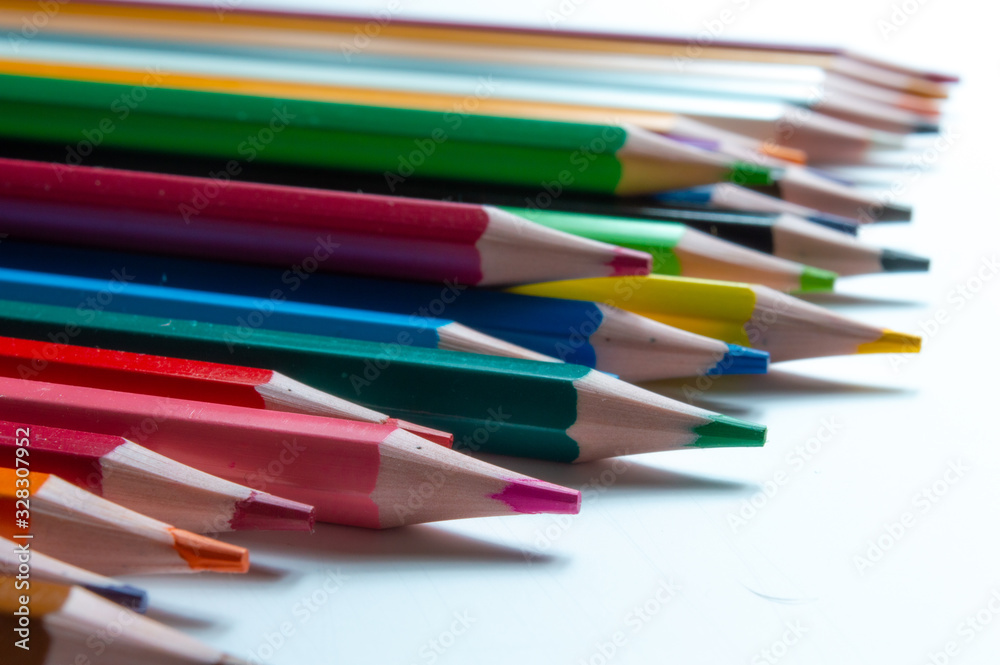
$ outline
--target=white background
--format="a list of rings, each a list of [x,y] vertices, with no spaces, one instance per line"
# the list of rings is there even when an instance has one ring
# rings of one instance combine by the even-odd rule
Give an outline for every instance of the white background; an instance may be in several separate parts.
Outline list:
[[[916,357],[863,356],[787,363],[766,377],[720,379],[706,392],[703,405],[770,426],[769,442],[763,449],[666,453],[580,467],[495,459],[524,472],[576,487],[591,483],[580,517],[559,520],[546,516],[483,519],[378,533],[323,525],[314,535],[244,534],[225,539],[251,547],[254,570],[244,577],[136,578],[153,593],[154,615],[240,656],[275,664],[328,663],[697,663],[975,664],[996,662],[1000,638],[1000,599],[1000,547],[1000,445],[996,427],[1000,277],[994,271],[970,300],[955,291],[1000,254],[996,199],[997,5],[939,0],[818,2],[779,0],[680,2],[507,0],[497,3],[402,2],[400,16],[496,21],[544,26],[563,9],[565,27],[689,34],[729,9],[736,15],[722,36],[840,44],[895,60],[962,74],[947,116],[957,138],[944,153],[928,153],[936,168],[915,178],[907,171],[881,171],[873,175],[877,188],[903,178],[903,199],[916,205],[915,221],[865,230],[866,240],[934,257],[929,275],[844,279],[840,296],[822,301],[845,315],[915,333],[940,310],[948,321],[925,335],[924,353]],[[381,2],[281,2],[282,6],[367,13],[387,7]],[[911,12],[898,30],[884,37],[877,26],[899,5]],[[827,439],[807,461],[795,455],[812,437]],[[334,594],[321,590],[326,575],[338,571],[345,579]],[[865,558],[878,537],[891,545],[875,563]],[[978,632],[962,622],[977,614],[992,621]],[[665,604],[655,598],[662,583],[677,589]],[[753,515],[748,503],[775,478],[785,482],[756,497]],[[898,536],[887,535],[906,515],[913,517]],[[936,490],[934,503],[914,501],[921,492]],[[968,469],[946,482],[952,464]],[[657,387],[677,395],[681,381]],[[748,522],[733,526],[742,507]],[[837,427],[826,437],[823,422]]]

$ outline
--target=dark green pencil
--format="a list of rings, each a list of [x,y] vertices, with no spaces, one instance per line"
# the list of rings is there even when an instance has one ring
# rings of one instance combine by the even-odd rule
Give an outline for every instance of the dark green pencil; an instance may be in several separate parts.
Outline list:
[[[672,400],[582,366],[531,361],[410,347],[401,339],[398,344],[374,343],[188,321],[111,313],[94,309],[58,307],[0,300],[0,335],[259,367],[280,372],[315,387],[400,418],[452,432],[456,447],[485,452],[568,462],[579,462],[619,455],[686,448],[763,445],[766,428]]]

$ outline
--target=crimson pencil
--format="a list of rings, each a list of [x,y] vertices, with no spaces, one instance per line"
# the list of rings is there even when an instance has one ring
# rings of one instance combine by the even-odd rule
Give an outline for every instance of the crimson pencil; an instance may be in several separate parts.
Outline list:
[[[442,445],[451,446],[454,437],[449,433],[397,419],[311,387],[272,370],[55,343],[0,336],[0,376],[138,393],[245,407],[283,411],[378,423],[391,422],[406,430]]]
[[[19,441],[29,441],[30,468],[35,471],[52,474],[117,504],[153,518],[196,533],[205,533],[244,530],[312,530],[315,514],[312,506],[270,495],[210,475],[156,453],[121,437],[19,423],[0,421],[0,453],[8,456],[3,459],[14,459]],[[30,430],[30,437],[16,437],[15,432]]]
[[[523,513],[577,513],[580,501],[579,492],[517,474],[429,442],[391,424],[377,424],[319,417],[16,379],[0,378],[0,414],[15,421],[123,436],[145,447],[210,474],[277,495],[316,506],[317,520],[373,528],[381,528],[438,520]]]
[[[492,206],[420,200],[244,182],[219,183],[210,179],[0,158],[0,231],[23,237],[203,257],[371,275],[438,282],[449,280],[468,285],[502,285],[580,277],[648,274],[652,263],[650,255],[552,230]]]

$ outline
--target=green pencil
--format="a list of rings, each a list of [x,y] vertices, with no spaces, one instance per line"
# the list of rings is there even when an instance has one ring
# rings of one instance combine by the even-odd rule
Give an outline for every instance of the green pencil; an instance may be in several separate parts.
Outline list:
[[[97,146],[150,150],[231,160],[232,168],[253,160],[377,172],[396,184],[413,175],[536,187],[553,196],[566,189],[622,195],[646,193],[729,180],[745,184],[772,184],[772,169],[737,161],[638,128],[368,106],[158,87],[154,76],[146,76],[146,86],[46,77],[0,75],[0,136],[68,143],[67,163],[78,163]]]
[[[629,218],[547,210],[506,207],[509,211],[551,228],[588,238],[647,252],[653,256],[653,273],[658,274],[729,281],[756,283],[783,291],[829,291],[833,289],[837,274],[784,259],[717,238],[679,223],[646,221]]]
[[[579,462],[619,455],[672,449],[763,445],[766,428],[671,400],[585,367],[409,347],[404,344],[381,344],[265,330],[247,330],[229,326],[0,300],[0,335],[242,365],[276,370],[302,382],[400,418],[452,432],[458,447],[485,452],[568,462]]]

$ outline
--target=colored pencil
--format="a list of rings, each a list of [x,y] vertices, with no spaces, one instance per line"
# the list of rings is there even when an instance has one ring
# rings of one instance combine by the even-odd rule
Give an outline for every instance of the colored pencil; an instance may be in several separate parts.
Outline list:
[[[0,268],[0,287],[8,298],[25,301],[70,306],[101,300],[104,308],[111,311],[166,317],[173,317],[238,326],[242,336],[252,335],[254,330],[267,329],[407,345],[553,362],[553,359],[481,333],[454,322],[427,317],[419,318],[388,313],[295,302],[270,298],[264,300],[218,292],[145,285],[119,281],[111,284],[106,280],[47,273]],[[103,298],[110,288],[113,297]]]
[[[37,341],[0,337],[0,376],[75,385],[246,407],[300,413],[366,422],[392,423],[423,438],[451,447],[453,438],[449,433],[390,418],[386,415],[312,388],[272,370],[245,367],[63,344],[50,341]]]
[[[0,577],[0,626],[5,634],[0,651],[5,663],[24,665],[63,665],[69,662],[98,662],[102,665],[133,665],[137,663],[171,665],[249,665],[246,661],[225,654],[175,629],[133,612],[105,599],[83,587],[36,580],[30,581],[30,589],[23,589],[13,576]],[[25,628],[18,615],[30,612],[31,624]]]
[[[6,416],[31,423],[51,423],[74,429],[110,435],[125,432],[149,449],[208,473],[316,506],[317,520],[375,529],[448,519],[534,513],[577,513],[580,505],[580,492],[514,473],[429,442],[393,426],[258,410],[73,386],[0,378],[0,403]],[[144,425],[155,418],[154,426]]]
[[[855,230],[862,221],[855,217],[839,217],[831,214],[826,220],[817,210],[746,188],[737,186],[728,186],[710,185],[686,190],[672,190],[659,193],[653,198],[669,206],[672,205],[744,212],[758,212],[784,214],[792,214],[818,222],[834,228],[839,225],[829,223],[828,218],[834,222],[841,222],[841,227],[851,224]]]
[[[5,513],[0,521],[3,537],[19,541],[30,535],[30,541],[50,555],[95,572],[109,575],[208,571],[232,573],[243,573],[249,569],[247,549],[177,528],[123,507],[77,487],[56,476],[37,472],[21,475],[19,471],[30,467],[18,465],[18,469],[0,467],[0,505]],[[29,387],[44,386],[39,383],[0,379],[4,386],[4,404],[10,403],[14,393],[7,393],[7,387],[19,384]],[[30,509],[20,513],[25,505],[17,505],[19,490],[28,489]],[[16,431],[16,436],[30,438],[31,427]]]
[[[690,53],[692,38],[518,27],[411,20],[397,18],[380,23],[379,41],[430,42],[439,45],[477,46],[494,49],[489,52],[503,58],[519,51],[543,50],[555,59],[562,52],[574,54],[619,54],[636,58],[679,58],[696,63],[700,61],[756,62],[819,67],[887,88],[901,90],[929,97],[944,97],[947,93],[947,84],[957,80],[954,76],[909,68],[840,49],[808,45],[770,44],[714,39],[710,45],[700,46],[695,58]],[[154,5],[130,2],[76,2],[71,9],[54,17],[49,29],[111,36],[127,34],[141,39],[157,35],[149,30],[176,28],[172,36],[186,40],[261,46],[320,49],[354,55],[359,50],[352,40],[356,29],[363,29],[369,18],[364,16],[269,11],[240,8],[227,8],[225,25],[219,26],[217,13],[210,8],[188,4]],[[23,14],[37,11],[37,7],[26,0],[8,2],[3,25],[20,27]]]
[[[404,94],[410,107],[440,112],[444,92],[460,96],[459,111],[465,115],[467,107],[476,106],[475,113],[552,120],[570,120],[596,124],[626,123],[655,132],[719,141],[725,150],[740,146],[751,148],[754,162],[775,158],[801,162],[804,154],[817,163],[859,163],[886,149],[903,147],[903,138],[898,134],[879,131],[778,102],[749,100],[723,102],[708,100],[665,98],[660,94],[626,94],[607,92],[599,97],[591,87],[565,88],[505,81],[503,88],[491,83],[490,95],[482,94],[483,76],[470,77],[458,86],[471,91],[464,94],[455,92],[456,82],[447,80],[438,93],[413,88],[412,81],[389,100],[390,92],[372,87],[377,71],[369,68],[341,78],[353,84],[331,88],[329,63],[322,63],[311,78],[307,74],[310,62],[297,62],[273,84],[262,84],[248,79],[226,80],[161,72],[160,63],[169,53],[155,55],[157,78],[151,80],[148,73],[122,67],[122,61],[137,58],[137,54],[119,55],[102,67],[48,63],[56,52],[67,49],[64,40],[56,43],[42,41],[18,48],[17,58],[0,58],[0,72],[18,75],[113,82],[175,83],[175,87],[206,91],[224,91],[262,96],[379,106],[403,104]],[[272,53],[250,70],[274,69],[277,54]],[[23,50],[36,51],[35,57],[43,62],[24,61]],[[443,111],[449,119],[456,112],[454,102]],[[97,61],[89,44],[85,62]],[[306,79],[305,83],[289,83],[285,78]],[[205,54],[218,58],[216,46]],[[191,69],[189,58],[178,65]],[[784,130],[791,124],[797,131]]]
[[[891,249],[883,249],[864,243],[853,237],[789,214],[780,214],[769,219],[737,218],[741,228],[735,228],[732,221],[720,231],[725,222],[709,224],[705,234],[685,229],[693,215],[685,215],[684,211],[655,208],[635,218],[610,216],[597,209],[597,215],[543,211],[523,211],[517,208],[509,208],[538,223],[546,223],[543,217],[555,215],[573,215],[554,227],[569,232],[578,227],[582,235],[609,242],[617,239],[617,244],[647,251],[654,257],[653,273],[658,274],[725,280],[729,272],[729,281],[746,281],[786,291],[828,290],[832,285],[832,274],[844,276],[890,272],[927,272],[930,266],[930,259]],[[664,238],[667,245],[676,233],[683,233],[681,240],[691,237],[733,235],[734,244],[778,257],[785,261],[769,265],[778,268],[784,266],[786,276],[794,265],[801,271],[800,283],[778,279],[777,270],[754,275],[749,267],[755,264],[763,267],[753,255],[746,256],[747,270],[734,269],[740,256],[732,255],[720,269],[708,270],[703,266],[685,267],[682,243],[672,251],[653,242],[653,238]],[[711,249],[702,253],[709,260],[727,256],[703,242],[696,250]],[[674,267],[675,261],[680,263],[680,270]],[[657,232],[654,227],[665,227]]]
[[[30,460],[32,470],[51,474],[126,508],[195,533],[208,533],[247,530],[275,530],[312,531],[316,513],[312,506],[284,499],[218,478],[158,454],[120,436],[110,436],[72,430],[0,421],[0,449],[13,458],[17,449],[16,431],[30,429]]]
[[[876,220],[887,221],[909,221],[912,217],[912,208],[902,204],[885,202],[876,196],[827,178],[803,168],[794,168],[787,171],[779,181],[763,186],[749,185],[752,189],[800,206],[830,214],[855,219],[862,223],[870,223]]]
[[[530,184],[555,180],[569,189],[621,195],[703,184],[731,179],[743,183],[769,183],[773,170],[709,153],[635,127],[475,115],[462,116],[460,120],[437,112],[154,87],[144,89],[145,97],[111,133],[102,134],[102,142],[108,146],[207,156],[239,162],[250,158],[277,163],[307,164],[332,168],[357,168],[402,180],[414,173],[472,181]],[[134,85],[39,77],[0,75],[0,136],[80,142],[80,127],[100,127],[108,118],[108,108],[133,90]]]
[[[677,159],[688,159],[688,165],[682,177],[692,177],[701,178],[699,182],[688,183],[667,182],[655,173],[665,173],[665,165],[660,163],[655,172],[642,175],[644,184],[640,188],[627,191],[616,186],[596,190],[606,193],[641,193],[650,191],[650,185],[659,177],[659,189],[677,188],[697,184],[704,184],[732,178],[741,183],[770,187],[772,192],[791,201],[836,214],[845,209],[853,211],[847,216],[857,216],[853,209],[873,206],[879,201],[868,194],[830,183],[802,171],[801,167],[790,167],[788,173],[762,166],[750,168],[753,172],[743,172],[738,164],[734,165],[733,159],[686,145],[652,133],[636,129],[644,138],[644,155],[642,159],[648,162],[655,159],[653,155],[654,145],[673,152]],[[91,86],[90,93],[80,90],[77,94],[79,99],[86,99],[91,95],[102,95],[101,89],[120,88],[121,93],[140,85],[151,76],[145,71],[106,70],[100,75],[105,79],[112,78],[114,83],[94,82],[90,79],[68,79],[67,75],[80,75],[79,70],[61,72],[58,66],[53,66],[52,78],[27,77],[0,74],[0,80],[10,79],[11,95],[18,96],[18,89],[24,89],[25,96],[16,100],[30,107],[34,102],[58,105],[62,102],[38,91],[31,92],[32,82],[52,81],[54,86]],[[580,150],[588,144],[588,140],[581,140],[574,144],[566,154],[576,152],[557,168],[550,166],[547,171],[540,171],[538,177],[526,180],[520,176],[521,168],[517,179],[485,178],[486,182],[505,182],[511,184],[537,184],[543,182],[565,182],[566,189],[578,189],[577,185],[598,165],[588,163],[591,157],[599,161],[603,157],[615,128],[610,125],[603,125],[604,129],[592,148]],[[371,171],[377,171],[392,181],[401,181],[416,171],[424,175],[447,176],[468,179],[468,170],[452,168],[450,172],[432,170],[443,163],[443,154],[460,139],[454,132],[441,129],[441,143],[431,142],[426,155],[421,155],[416,159],[422,163],[415,168],[411,166],[402,171],[399,167],[403,160],[400,156],[413,149],[409,144],[394,156],[400,162],[392,164],[383,164],[381,168],[361,167]],[[193,90],[170,87],[160,87],[164,83],[158,83],[158,87],[149,90],[148,99],[132,113],[133,123],[138,114],[151,105],[151,101],[163,96],[192,94],[206,96],[216,101],[201,101],[207,113],[212,108],[219,108],[222,115],[239,98],[245,99],[244,105],[258,103],[272,98],[213,91]],[[552,121],[479,115],[465,115],[460,123],[452,122],[458,116],[411,109],[378,107],[384,113],[394,111],[399,114],[414,113],[433,116],[439,124],[457,124],[459,130],[468,125],[489,122],[503,123],[505,120],[513,126],[532,122],[543,123],[550,122],[557,126],[533,139],[532,144],[536,146],[544,140],[551,142],[551,138],[559,134],[558,125],[566,124]],[[285,140],[296,127],[289,126],[274,134],[274,138],[267,151],[260,151],[264,160],[273,152],[277,143]],[[306,101],[289,98],[282,98],[289,104],[300,104],[329,107],[328,111],[337,107],[358,108],[337,103]],[[166,98],[161,105],[149,110],[149,118],[160,117],[163,122],[168,122],[165,116],[157,116],[157,113],[172,113],[169,108],[171,103]],[[652,167],[628,165],[628,168],[617,168],[617,173],[624,177]],[[344,112],[335,113],[331,112],[326,115],[336,115],[335,124],[342,125]],[[20,137],[31,136],[33,131],[22,128],[14,135]],[[68,135],[54,137],[44,134],[33,136],[73,141]],[[109,135],[101,141],[110,145],[116,145],[118,140]],[[354,166],[341,161],[324,165],[337,167]],[[493,127],[491,137],[505,131],[503,127]],[[587,125],[578,122],[575,127],[603,127],[600,125]],[[481,151],[486,144],[481,134],[478,138]],[[87,125],[88,120],[80,120],[74,126]],[[149,147],[148,140],[152,137],[145,137],[147,143],[132,147]],[[123,128],[119,128],[113,135],[121,136]],[[196,128],[188,127],[185,132],[197,132]],[[55,131],[52,126],[46,125],[47,129],[39,131]],[[195,113],[189,109],[182,112],[188,114]],[[323,113],[313,108],[314,115]],[[421,136],[413,136],[417,140],[423,140]],[[566,171],[565,177],[560,176],[561,171]],[[225,102],[226,97],[233,97],[229,102]],[[695,165],[700,161],[704,168]],[[219,155],[227,158],[233,155]],[[740,161],[745,165],[750,162]],[[479,154],[480,159],[485,155]]]
[[[485,452],[572,462],[632,453],[681,448],[762,445],[765,432],[763,427],[677,402],[578,365],[549,363],[371,343],[262,330],[238,343],[227,342],[231,327],[93,311],[0,301],[0,330],[23,338],[60,340],[69,325],[77,344],[184,356],[213,362],[222,359],[251,366],[266,365],[332,394],[350,395],[354,401],[405,419],[455,433],[455,446]],[[356,427],[387,427],[360,423]]]
[[[612,304],[677,327],[732,343],[768,351],[775,362],[805,358],[868,353],[903,353],[920,351],[920,338],[855,321],[764,286],[653,275],[646,278],[573,280],[515,287],[509,289],[515,293],[596,301]]]
[[[302,76],[302,67],[294,66],[281,71],[280,76],[272,73],[275,62],[271,59],[267,77],[257,74],[253,77],[215,75],[214,59],[199,60],[197,64],[207,65],[203,70],[188,59],[166,67],[162,61],[170,52],[157,48],[154,59],[159,63],[158,76],[162,84],[170,87],[365,105],[400,107],[446,112],[465,107],[466,95],[421,90],[367,87],[352,85],[335,85],[325,80],[321,83]],[[751,161],[762,156],[799,164],[806,163],[806,153],[769,142],[755,141],[673,113],[603,106],[550,102],[528,98],[500,97],[492,95],[476,99],[475,108],[468,113],[549,120],[565,120],[598,124],[625,123],[680,140],[689,139],[712,142],[714,148],[731,154],[740,153]],[[17,59],[0,58],[0,73],[33,76],[50,76],[58,73],[61,77],[113,83],[122,80],[123,72],[148,74],[135,60],[145,52],[131,47],[88,44],[75,48],[64,40],[48,42],[41,36],[19,49]],[[71,64],[67,58],[84,61],[101,67]]]
[[[816,68],[779,68],[757,64],[700,65],[663,60],[637,67],[618,59],[577,57],[561,61],[547,53],[520,51],[509,55],[502,61],[482,62],[480,48],[461,48],[439,58],[426,51],[441,49],[437,44],[419,53],[394,53],[385,51],[400,44],[380,38],[373,46],[351,56],[349,61],[298,49],[248,53],[244,47],[229,48],[218,44],[199,46],[186,41],[184,51],[202,56],[197,62],[170,54],[171,43],[137,42],[129,35],[104,42],[103,48],[62,46],[57,51],[59,61],[127,63],[148,67],[154,62],[164,70],[244,76],[263,67],[275,78],[339,84],[363,82],[368,87],[438,93],[449,92],[467,96],[475,95],[477,81],[489,80],[490,92],[506,97],[535,95],[535,100],[588,102],[581,90],[589,89],[599,104],[616,93],[637,98],[653,96],[653,103],[690,112],[710,105],[773,102],[790,104],[873,129],[892,132],[936,131],[937,105],[931,100],[843,78]],[[106,57],[111,50],[120,52],[117,59]]]
[[[656,274],[759,283],[783,291],[829,291],[833,289],[836,273],[790,261],[719,239],[679,224],[536,209],[506,208],[511,212],[554,229],[650,253],[653,258],[652,273]]]
[[[579,301],[528,297],[491,290],[465,288],[460,285],[433,286],[428,284],[327,274],[316,274],[292,283],[279,295],[300,301],[349,307],[375,305],[381,310],[417,318],[444,312],[477,330],[564,361],[599,369],[631,381],[702,375],[764,373],[767,369],[767,354],[682,331],[620,309]],[[120,269],[135,283],[166,283],[185,288],[210,288],[253,297],[268,297],[282,278],[281,269],[147,254],[137,254],[73,246],[53,245],[6,239],[0,257],[0,266],[98,278]],[[158,385],[138,391],[215,401],[216,391],[169,393]],[[356,416],[350,409],[367,410],[344,400],[344,413],[327,413],[333,417],[380,422],[387,417]],[[132,386],[127,377],[114,377],[97,386],[92,371],[81,378],[93,387]],[[91,353],[121,353],[73,347],[72,352],[62,352],[58,359],[66,361]],[[3,368],[2,355],[5,344],[0,338],[0,374],[21,376]],[[408,423],[402,427],[427,438],[432,437]],[[35,342],[21,341],[28,348],[19,355],[39,355],[29,347]],[[54,382],[67,382],[44,374],[38,378]],[[56,353],[45,349],[46,358]],[[71,382],[82,381],[74,374]]]
[[[858,234],[858,221],[820,213],[736,186],[727,186],[726,191],[732,193],[733,206],[744,200],[760,200],[782,204],[777,206],[751,204],[750,208],[770,208],[806,213],[805,219],[779,212],[737,212],[708,209],[692,200],[705,198],[700,195],[684,196],[666,203],[656,200],[667,195],[610,199],[560,192],[555,197],[545,192],[496,187],[474,186],[455,182],[412,178],[395,186],[396,194],[415,198],[446,199],[505,207],[532,207],[587,214],[678,222],[726,240],[787,259],[833,271],[845,276],[881,272],[926,271],[930,266],[927,258],[892,249],[881,249],[865,243],[828,234],[812,228],[816,224],[845,233]],[[392,195],[384,179],[354,172],[317,172],[310,170],[263,167],[257,166],[246,172],[248,178],[272,182],[309,182],[342,190]],[[211,167],[197,162],[177,161],[166,163],[156,162],[170,170],[203,172]],[[265,297],[269,290],[262,290],[258,295]],[[495,331],[483,331],[504,338]],[[365,303],[354,303],[361,309]],[[129,167],[138,166],[129,160]]]
[[[18,579],[20,582],[27,578],[37,581],[79,586],[113,602],[143,614],[148,606],[148,596],[146,591],[62,561],[35,549],[29,540],[25,539],[18,543],[4,538],[0,538],[0,575]]]
[[[197,178],[0,159],[0,220],[3,230],[13,235],[51,239],[51,233],[66,241],[186,254],[290,266],[436,281],[448,279],[474,285],[517,284],[536,274],[616,275],[649,272],[649,256],[552,231],[490,207],[394,198],[232,181],[222,187],[211,178]]]

